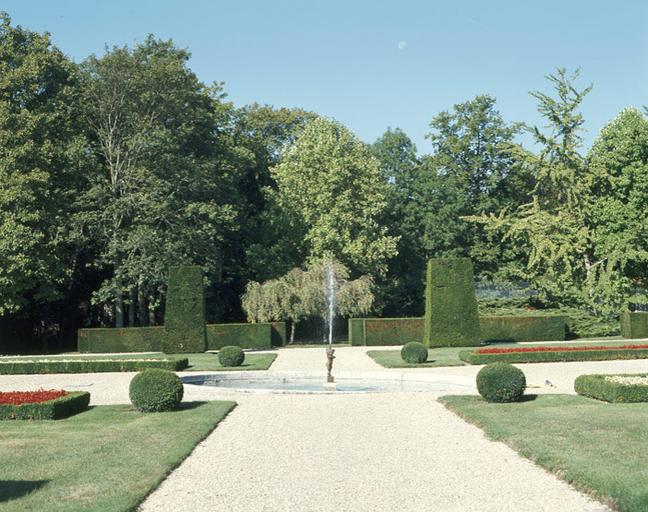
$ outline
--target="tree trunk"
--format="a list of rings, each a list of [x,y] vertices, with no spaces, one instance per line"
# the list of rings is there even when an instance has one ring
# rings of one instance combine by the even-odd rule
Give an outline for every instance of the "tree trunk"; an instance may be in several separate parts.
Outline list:
[[[146,302],[144,294],[142,290],[142,287],[138,287],[138,305],[139,311],[138,318],[140,326],[145,326],[147,323],[147,319]]]
[[[115,300],[115,328],[122,328],[124,325],[124,320],[123,301],[121,289],[118,289]]]
[[[289,343],[292,344],[294,343],[295,331],[297,323],[298,322],[293,321],[292,323],[291,321],[291,328],[290,339]]]
[[[149,325],[154,327],[155,323],[155,313],[154,309],[149,306],[153,302],[152,297],[149,297],[149,302],[148,300],[149,308],[149,312],[148,310],[149,316]]]
[[[129,301],[130,299],[129,308],[129,318],[128,327],[135,327],[136,317],[136,292],[135,287],[131,287],[129,291]]]

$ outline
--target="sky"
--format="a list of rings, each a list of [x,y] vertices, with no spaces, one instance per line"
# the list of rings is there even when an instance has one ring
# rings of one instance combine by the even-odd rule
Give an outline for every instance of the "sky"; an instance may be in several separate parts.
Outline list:
[[[648,105],[648,1],[642,0],[444,1],[262,0],[138,0],[0,0],[0,9],[9,13],[15,24],[52,35],[53,42],[77,62],[92,54],[102,55],[106,46],[135,44],[151,33],[191,51],[190,67],[204,83],[224,82],[230,100],[238,106],[254,102],[282,107],[301,107],[341,121],[366,142],[372,142],[389,127],[400,127],[415,141],[421,154],[432,150],[425,137],[434,114],[481,94],[493,95],[505,120],[543,126],[530,90],[551,91],[544,77],[558,67],[581,68],[580,86],[595,85],[583,104],[585,145],[590,146],[599,130],[625,107]]]

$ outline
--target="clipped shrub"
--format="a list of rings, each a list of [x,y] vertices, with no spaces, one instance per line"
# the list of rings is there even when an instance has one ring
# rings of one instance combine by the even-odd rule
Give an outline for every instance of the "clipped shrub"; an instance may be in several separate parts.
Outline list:
[[[494,363],[486,366],[479,371],[476,378],[477,389],[479,393],[486,401],[499,403],[508,402],[515,402],[520,400],[524,392],[526,385],[526,381],[524,373],[519,369],[507,363]]]
[[[371,346],[402,345],[414,339],[422,339],[423,333],[423,317],[406,317],[404,318],[349,318],[348,323],[349,343],[354,346]]]
[[[500,316],[480,316],[481,341],[489,342],[552,341],[561,341],[565,339],[566,331],[565,317],[552,315]]]
[[[196,266],[170,267],[167,291],[165,311],[165,335],[162,339],[162,350],[166,353],[197,353],[206,351],[205,308],[202,270]]]
[[[406,362],[412,364],[419,364],[423,363],[427,361],[428,354],[428,350],[422,343],[418,342],[409,342],[404,345],[401,350],[401,358]]]
[[[133,405],[139,410],[143,412],[155,412],[168,411],[176,408],[182,400],[184,391],[182,382],[178,376],[172,371],[160,369],[147,369],[136,375],[131,381],[129,388],[129,397]]]
[[[620,315],[620,328],[622,337],[633,339],[648,338],[648,312],[635,312],[623,311]]]
[[[24,403],[17,405],[4,403],[0,405],[0,420],[8,420],[12,419],[23,420],[52,420],[67,417],[83,411],[87,409],[90,399],[90,393],[83,391],[69,392],[62,396],[46,401],[30,403]]]
[[[648,375],[643,374],[604,375],[598,374],[592,374],[578,376],[574,384],[574,388],[577,394],[599,400],[615,403],[629,403],[648,402],[648,385],[646,382]],[[613,380],[619,377],[626,380],[621,382]]]
[[[87,328],[78,330],[78,351],[82,353],[104,353],[127,352],[157,352],[161,350],[165,334],[165,330],[163,326],[150,326],[148,327],[106,328]]]
[[[227,346],[236,346],[246,349],[271,349],[274,329],[272,323],[230,323],[226,324],[206,324],[207,350],[218,350]],[[284,327],[285,332],[285,323],[283,323]]]
[[[77,358],[73,359],[55,358],[41,360],[37,359],[17,359],[9,358],[0,361],[0,375],[19,374],[44,374],[69,373],[129,372],[140,371],[149,368],[158,368],[179,371],[188,367],[188,358],[168,356],[163,358],[141,356],[141,358],[125,359],[87,359]]]
[[[455,346],[472,346],[479,345],[480,339],[480,327],[474,283],[473,268],[470,258],[436,258],[428,260],[426,279],[424,328],[423,339],[424,345],[428,347]]]
[[[241,348],[237,346],[225,346],[218,352],[218,356],[220,364],[225,367],[234,367],[241,366],[243,363],[245,358],[245,354]]]

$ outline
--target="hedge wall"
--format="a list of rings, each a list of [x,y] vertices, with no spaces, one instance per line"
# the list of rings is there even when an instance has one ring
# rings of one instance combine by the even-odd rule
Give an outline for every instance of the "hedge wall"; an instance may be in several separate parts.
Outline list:
[[[625,403],[648,402],[648,386],[639,384],[633,385],[623,384],[606,380],[612,375],[581,375],[575,379],[574,388],[577,394],[604,401],[611,402]],[[646,377],[646,374],[624,374],[623,377]]]
[[[223,347],[232,345],[247,349],[268,349],[272,348],[272,341],[273,331],[272,324],[268,323],[243,323],[239,324],[209,324],[206,326],[207,338],[207,348],[210,350],[217,350]],[[284,337],[285,335],[285,323],[284,325]]]
[[[205,307],[202,270],[196,266],[170,267],[167,289],[164,326],[167,334],[163,339],[162,350],[166,353],[195,353],[204,352],[206,348],[205,315]]]
[[[532,341],[561,341],[565,339],[565,317],[557,316],[528,316],[524,317],[514,316],[480,316],[481,340],[485,342],[504,341],[509,342]]]
[[[67,417],[87,409],[90,399],[90,393],[83,391],[71,392],[62,397],[44,402],[23,404],[19,405],[5,404],[0,404],[0,420],[52,420]]]
[[[471,364],[480,365],[495,362],[521,363],[563,362],[586,361],[620,360],[633,359],[648,359],[648,348],[634,349],[611,348],[599,350],[528,352],[513,352],[493,354],[480,354],[475,350],[464,350],[459,353],[460,359]]]
[[[271,322],[271,343],[272,347],[279,347],[287,345],[287,327],[285,322]]]
[[[423,318],[417,317],[411,318],[353,318],[348,320],[349,330],[349,343],[352,345],[366,345],[370,346],[389,345],[403,345],[412,341],[417,341],[421,339],[423,331]]]
[[[473,267],[470,258],[436,258],[428,261],[426,279],[424,328],[423,343],[428,347],[453,346],[471,346],[478,345],[480,340],[480,329],[476,297],[474,285]]]
[[[178,358],[166,357],[164,358],[146,358],[129,360],[125,359],[83,359],[79,358],[73,359],[54,358],[41,360],[15,360],[9,359],[0,361],[0,374],[41,374],[74,373],[123,372],[132,372],[139,371],[149,368],[159,368],[177,371],[187,368],[188,364],[188,358]]]
[[[631,338],[635,339],[642,338],[648,338],[648,312],[633,312],[623,311],[620,315],[621,334],[623,338]]]
[[[162,345],[162,340],[165,335],[165,329],[161,326],[147,327],[111,328],[97,328],[79,329],[77,346],[79,352],[86,353],[105,353],[128,352],[160,352]]]

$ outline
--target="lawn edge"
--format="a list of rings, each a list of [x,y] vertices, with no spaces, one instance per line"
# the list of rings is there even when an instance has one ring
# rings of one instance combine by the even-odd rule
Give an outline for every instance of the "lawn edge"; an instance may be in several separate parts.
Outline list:
[[[586,484],[575,480],[566,478],[565,474],[558,468],[553,468],[543,464],[532,455],[522,450],[512,442],[497,435],[488,428],[482,424],[479,420],[469,417],[453,407],[446,399],[449,397],[463,397],[467,396],[477,398],[477,395],[444,395],[437,398],[438,402],[440,403],[449,411],[465,422],[478,428],[482,431],[488,440],[501,443],[510,448],[520,457],[530,461],[539,468],[571,486],[575,490],[584,494],[615,511],[620,510],[613,497],[600,495],[597,491]]]
[[[396,369],[439,368],[450,368],[454,367],[471,366],[467,363],[458,359],[457,364],[436,365],[432,362],[428,362],[419,364],[412,364],[403,362],[402,364],[390,365],[386,365],[375,358],[373,354],[384,352],[399,352],[396,350],[368,350],[366,353],[372,360],[382,367],[388,369]]]

